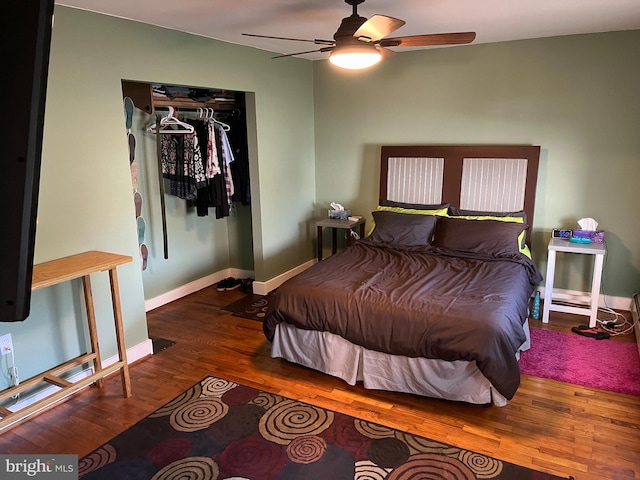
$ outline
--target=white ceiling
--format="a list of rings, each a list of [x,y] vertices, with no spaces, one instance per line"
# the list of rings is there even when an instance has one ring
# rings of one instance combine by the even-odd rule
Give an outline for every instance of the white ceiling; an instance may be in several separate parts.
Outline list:
[[[474,44],[585,33],[640,29],[640,0],[367,0],[357,8],[359,15],[368,18],[375,14],[381,14],[405,20],[406,24],[390,36],[471,31],[478,32]],[[228,42],[255,47],[282,54],[311,50],[317,47],[310,43],[247,37],[240,34],[247,33],[308,39],[332,39],[342,19],[350,15],[352,7],[341,0],[56,0],[56,4],[78,8],[200,35]],[[306,54],[303,58],[316,59],[325,58],[327,54]]]

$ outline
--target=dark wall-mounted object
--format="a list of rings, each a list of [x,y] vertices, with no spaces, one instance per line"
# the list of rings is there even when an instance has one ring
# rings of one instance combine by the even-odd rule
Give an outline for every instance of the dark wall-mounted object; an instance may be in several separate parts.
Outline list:
[[[40,171],[44,117],[54,0],[6,0],[3,4],[0,25],[2,36],[0,57],[2,64],[3,120],[0,155],[2,170],[0,177],[0,227],[2,241],[0,248],[0,322],[22,321],[29,316]]]

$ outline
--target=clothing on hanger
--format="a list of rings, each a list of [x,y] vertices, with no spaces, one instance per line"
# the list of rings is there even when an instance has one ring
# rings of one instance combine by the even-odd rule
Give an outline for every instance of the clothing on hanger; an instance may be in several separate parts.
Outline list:
[[[160,146],[161,168],[163,178],[169,179],[170,189],[169,193],[194,203],[199,216],[208,215],[208,208],[215,208],[216,218],[221,218],[229,215],[235,201],[241,198],[244,205],[248,205],[250,197],[245,193],[249,191],[247,178],[243,179],[242,183],[236,181],[234,172],[244,172],[248,178],[248,162],[245,168],[236,168],[234,164],[236,156],[227,132],[232,132],[231,125],[212,117],[216,113],[210,108],[199,108],[197,112],[201,119],[180,120],[175,109],[170,106],[168,115],[159,120],[159,128],[148,128],[149,132],[158,132]],[[243,186],[243,195],[237,195],[236,182]]]
[[[208,179],[212,178],[216,175],[221,173],[217,151],[215,147],[216,141],[215,137],[215,133],[214,122],[208,120],[207,125],[207,158],[206,175]]]
[[[223,163],[222,167],[224,170],[224,174],[225,186],[227,194],[227,199],[230,209],[232,206],[232,198],[235,190],[232,176],[230,168],[230,165],[234,160],[233,152],[229,143],[228,138],[224,129],[219,123],[215,123],[215,128],[220,138]]]
[[[162,171],[164,178],[170,179],[170,194],[186,200],[197,200],[197,189],[207,185],[207,180],[205,175],[203,162],[197,135],[195,133],[186,135],[161,135],[162,161]]]

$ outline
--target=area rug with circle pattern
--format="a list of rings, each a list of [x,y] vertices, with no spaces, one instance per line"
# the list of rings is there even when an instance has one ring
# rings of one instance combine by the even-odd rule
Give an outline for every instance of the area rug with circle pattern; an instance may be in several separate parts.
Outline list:
[[[548,480],[564,478],[515,465],[491,457],[273,394],[219,378],[210,376],[205,378],[164,406],[79,461],[79,477],[85,479],[147,479],[160,480],[187,479],[191,480],[218,479],[250,480],[271,479],[358,479],[363,480],[386,479],[438,479],[461,480],[484,479],[507,480]]]

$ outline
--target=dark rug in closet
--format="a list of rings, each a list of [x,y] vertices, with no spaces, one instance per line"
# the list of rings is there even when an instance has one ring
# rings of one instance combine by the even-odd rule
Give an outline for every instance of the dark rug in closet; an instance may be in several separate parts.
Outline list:
[[[274,292],[271,292],[266,295],[250,294],[223,307],[222,310],[229,311],[234,316],[245,318],[258,321],[262,321],[266,314],[269,304]]]
[[[175,341],[170,340],[162,338],[155,338],[151,337],[152,342],[153,354],[159,353],[160,352],[175,344]]]

